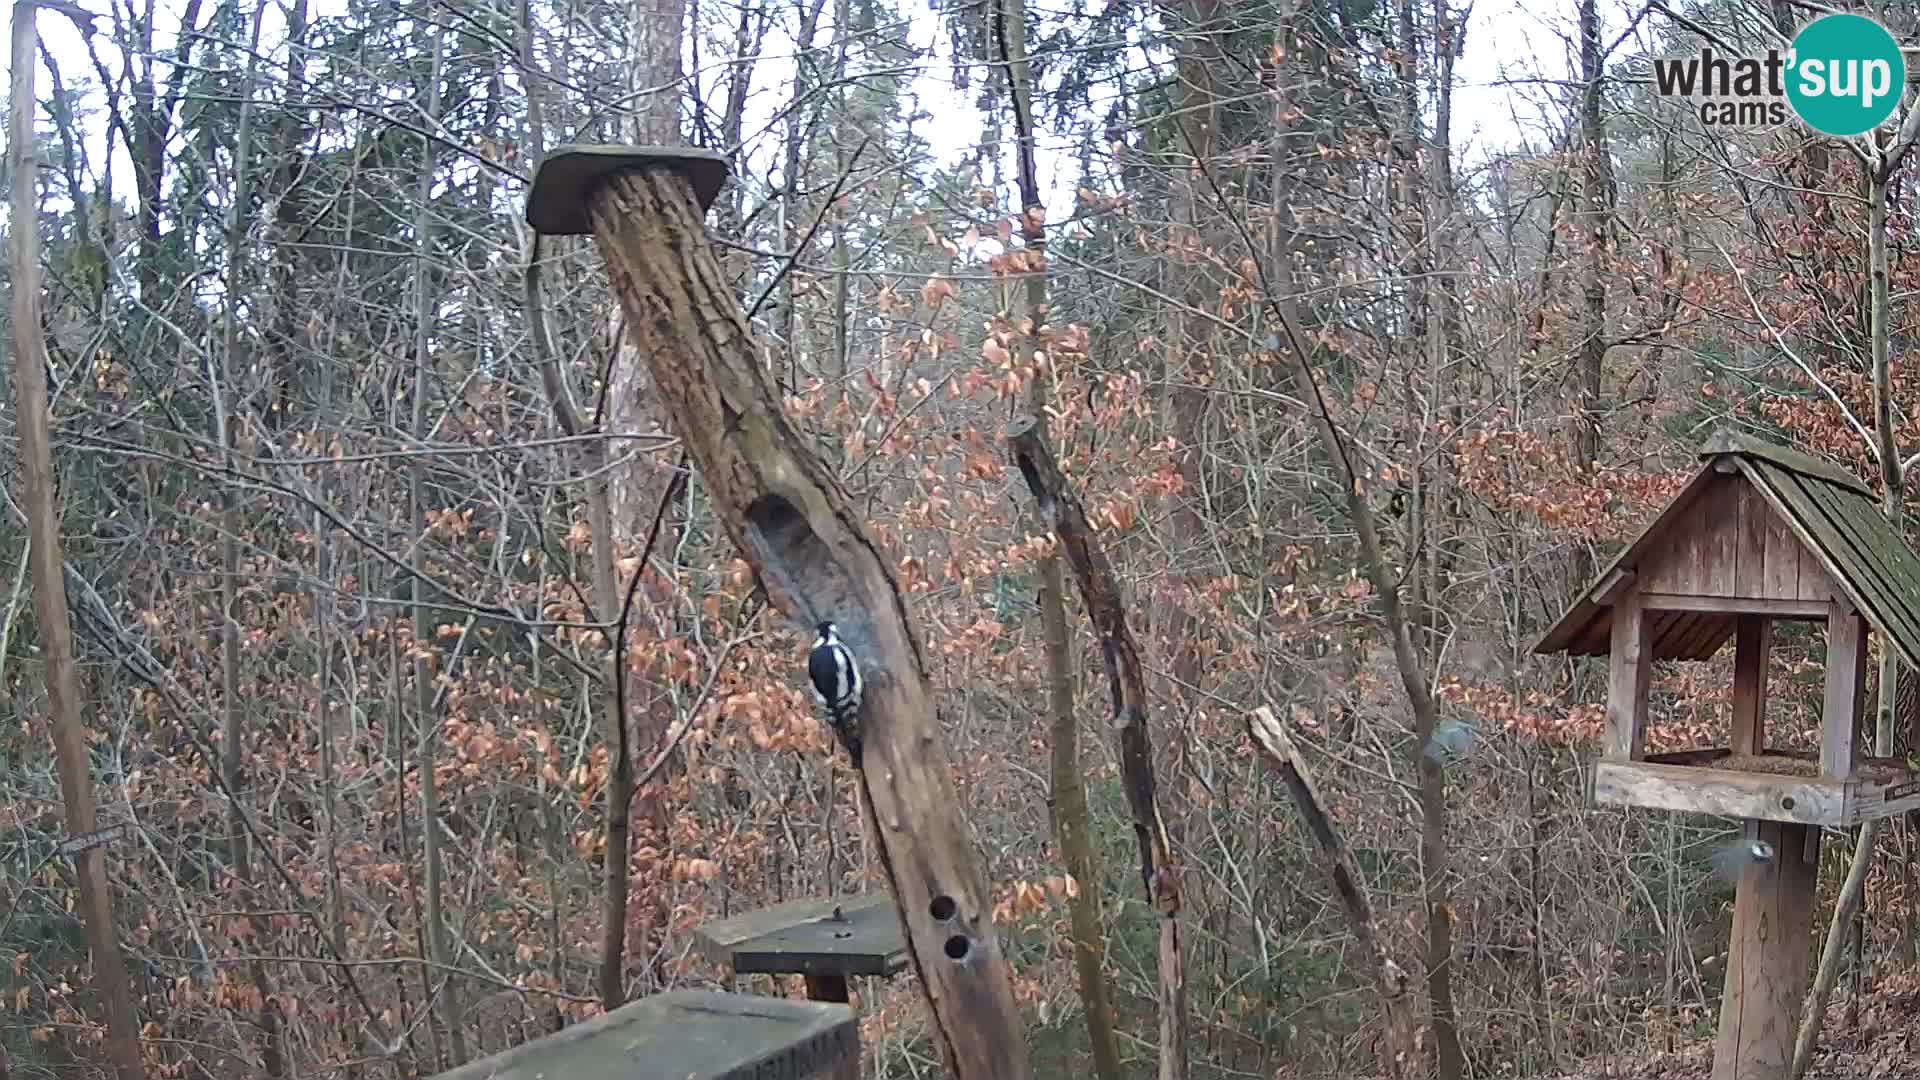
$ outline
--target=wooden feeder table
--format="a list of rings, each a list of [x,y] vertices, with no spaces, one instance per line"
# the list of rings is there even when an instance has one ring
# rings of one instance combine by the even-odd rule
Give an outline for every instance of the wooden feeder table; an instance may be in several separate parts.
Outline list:
[[[908,966],[907,944],[897,911],[889,898],[879,894],[826,900],[797,900],[705,924],[695,934],[705,956],[735,974],[804,975],[809,999],[842,1003],[849,1002],[848,978],[852,976],[891,976]]]
[[[436,1080],[758,1080],[767,1076],[805,1080],[859,1080],[859,1038],[855,1013],[843,1005],[700,991],[674,991],[647,997],[563,1030],[444,1073]]]
[[[1907,664],[1920,668],[1920,560],[1882,515],[1871,488],[1830,462],[1730,432],[1720,432],[1700,451],[1705,464],[1672,502],[1536,645],[1535,652],[1609,657],[1606,734],[1593,779],[1596,802],[1741,818],[1749,838],[1771,844],[1772,858],[1747,863],[1739,879],[1713,1080],[1786,1080],[1808,971],[1819,829],[1855,825],[1920,807],[1920,773],[1896,761],[1862,759],[1854,745],[1862,709],[1868,633],[1872,631]],[[1731,638],[1736,643],[1730,745],[1648,755],[1644,750],[1650,668],[1655,659],[1708,660]],[[1824,622],[1827,642],[1824,702],[1817,755],[1768,749],[1765,724],[1766,680],[1772,625],[1777,621]]]

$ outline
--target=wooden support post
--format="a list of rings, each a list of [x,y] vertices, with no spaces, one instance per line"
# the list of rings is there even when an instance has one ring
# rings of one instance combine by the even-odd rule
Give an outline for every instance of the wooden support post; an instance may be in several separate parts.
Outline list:
[[[1855,762],[1855,743],[1862,704],[1867,642],[1865,620],[1856,610],[1836,600],[1831,603],[1827,624],[1827,664],[1821,740],[1821,772],[1824,777],[1846,780],[1853,778]]]
[[[1795,1034],[1808,979],[1816,868],[1804,857],[1818,827],[1770,821],[1748,822],[1749,831],[1773,848],[1773,856],[1765,861],[1750,861],[1744,866],[1738,886],[1712,1080],[1789,1080]]]
[[[706,151],[566,146],[544,158],[528,198],[527,221],[544,232],[591,230],[607,265],[633,350],[651,369],[654,385],[690,460],[699,470],[711,507],[775,608],[804,627],[833,620],[866,676],[859,712],[839,735],[851,758],[872,811],[877,854],[890,883],[945,1072],[959,1080],[1028,1080],[1032,1068],[1009,973],[952,775],[920,640],[899,591],[892,561],[869,533],[856,503],[789,422],[761,364],[753,332],[708,242],[702,218],[726,175],[725,158]]]
[[[850,1002],[850,992],[847,977],[838,975],[806,975],[805,979],[807,995],[810,1000],[845,1004]]]
[[[1647,714],[1652,652],[1647,639],[1642,601],[1638,590],[1630,589],[1618,597],[1612,611],[1607,724],[1603,756],[1613,760],[1638,760],[1642,758]]]
[[[1750,755],[1765,752],[1765,718],[1768,665],[1771,641],[1771,620],[1763,616],[1741,615],[1737,619],[1730,750],[1735,755]]]

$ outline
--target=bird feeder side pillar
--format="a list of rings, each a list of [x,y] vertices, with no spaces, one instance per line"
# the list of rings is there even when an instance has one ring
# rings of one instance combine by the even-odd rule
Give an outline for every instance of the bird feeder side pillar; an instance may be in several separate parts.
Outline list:
[[[1652,655],[1641,596],[1637,589],[1629,588],[1615,600],[1612,614],[1606,728],[1603,756],[1608,760],[1633,761],[1643,758]]]
[[[1808,981],[1816,867],[1805,857],[1818,827],[1801,824],[1771,821],[1748,822],[1749,835],[1771,846],[1771,858],[1747,860],[1738,883],[1712,1080],[1790,1080],[1791,1061],[1800,1011]]]
[[[1847,780],[1853,778],[1856,759],[1855,741],[1864,699],[1864,675],[1867,665],[1867,629],[1863,615],[1835,599],[1830,603],[1827,624],[1827,654],[1820,750],[1821,775],[1829,779]]]
[[[1735,755],[1752,755],[1764,752],[1766,745],[1765,718],[1767,691],[1767,673],[1770,656],[1772,620],[1763,615],[1740,615],[1737,620],[1735,638],[1735,661],[1730,740],[1731,753]]]
[[[611,147],[555,151],[543,160],[528,199],[528,221],[564,232],[589,228],[604,259],[634,353],[649,367],[659,399],[692,464],[699,469],[711,507],[776,609],[803,625],[832,618],[857,654],[868,684],[856,717],[862,749],[853,760],[875,824],[875,851],[888,878],[945,1071],[958,1080],[1028,1080],[1033,1074],[1008,967],[950,768],[920,642],[900,593],[891,560],[873,539],[852,497],[791,424],[763,369],[752,329],[707,239],[703,218],[719,165],[698,151]]]

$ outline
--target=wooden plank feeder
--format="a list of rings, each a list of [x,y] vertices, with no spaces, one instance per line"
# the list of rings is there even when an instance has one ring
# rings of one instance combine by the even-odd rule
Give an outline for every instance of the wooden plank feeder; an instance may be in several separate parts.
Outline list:
[[[1536,653],[1609,657],[1606,733],[1594,777],[1595,802],[1741,818],[1753,851],[1739,879],[1713,1080],[1788,1080],[1800,1003],[1806,989],[1819,829],[1854,825],[1920,808],[1920,772],[1898,761],[1866,759],[1857,752],[1869,631],[1908,664],[1920,667],[1920,560],[1880,512],[1871,488],[1830,462],[1725,430],[1701,448],[1702,467],[1654,522],[1615,560],[1534,647]],[[1645,753],[1650,670],[1653,660],[1711,658],[1732,638],[1735,646],[1729,745],[1654,754]],[[1828,648],[1818,754],[1768,748],[1765,716],[1771,628],[1778,621],[1824,622]]]
[[[856,770],[880,864],[887,876],[942,1064],[956,1080],[1028,1080],[1032,1067],[1007,965],[951,771],[918,632],[900,595],[893,559],[881,550],[841,481],[789,423],[763,365],[751,327],[712,250],[702,219],[727,178],[724,156],[684,147],[562,146],[542,159],[528,196],[526,220],[542,233],[576,234],[591,230],[623,312],[627,344],[648,369],[657,398],[700,476],[711,508],[775,609],[806,628],[831,619],[861,666],[866,690],[849,731],[838,732]],[[795,654],[796,679],[805,662]]]
[[[759,1080],[765,1076],[801,1080],[858,1080],[860,1052],[857,1018],[849,1006],[704,991],[681,990],[652,995],[560,1031],[441,1074],[435,1080]]]
[[[853,976],[890,977],[908,966],[905,938],[898,915],[888,898],[878,894],[826,900],[797,900],[711,922],[694,932],[704,956],[735,974],[804,975],[809,999],[843,1003],[850,1001],[848,979]]]

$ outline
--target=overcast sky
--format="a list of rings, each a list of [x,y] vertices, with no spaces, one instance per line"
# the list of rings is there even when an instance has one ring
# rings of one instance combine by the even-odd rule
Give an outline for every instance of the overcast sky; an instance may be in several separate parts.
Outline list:
[[[1556,112],[1547,105],[1551,97],[1566,93],[1559,85],[1569,70],[1572,1],[1543,6],[1523,0],[1475,0],[1463,55],[1456,68],[1454,148],[1463,172],[1503,149],[1547,146]],[[955,93],[949,83],[948,36],[924,0],[906,0],[914,43],[938,54],[914,87],[921,105],[939,119],[921,127],[943,162],[953,162],[967,153],[980,137],[981,123],[969,97]],[[42,10],[37,21],[43,38],[70,84],[92,73],[78,34],[64,14]],[[790,70],[790,42],[769,43],[770,50],[782,54],[763,61],[755,75],[762,87],[777,87],[782,70]],[[1063,199],[1072,163],[1046,153],[1042,147],[1043,182]],[[105,137],[96,121],[88,133],[90,158],[97,173]],[[755,103],[769,114],[786,103],[779,92],[762,92]],[[123,149],[116,148],[115,183],[124,185],[132,175]],[[97,35],[96,45],[111,70],[119,61],[106,34]],[[309,0],[314,13],[343,10],[342,0]],[[1607,0],[1608,17],[1616,27],[1625,24],[1626,12],[1613,0]],[[276,40],[280,23],[277,10],[269,15],[266,38]],[[50,83],[42,67],[35,88],[44,99]],[[162,4],[162,31],[172,5]],[[103,104],[96,89],[90,104],[97,108]],[[100,0],[80,0],[83,5],[102,7]],[[1050,207],[1057,215],[1067,208]]]

